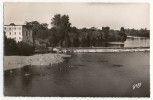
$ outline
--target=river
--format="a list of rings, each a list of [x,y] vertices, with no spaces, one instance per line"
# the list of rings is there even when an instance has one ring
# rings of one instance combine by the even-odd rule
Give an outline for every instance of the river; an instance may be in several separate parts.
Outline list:
[[[71,58],[65,58],[65,62],[53,65],[47,66],[25,66],[19,69],[8,70],[4,72],[4,95],[7,96],[44,96],[77,97],[150,97],[150,67],[149,62],[150,52],[132,52],[130,53],[126,52],[123,53],[74,53]],[[141,83],[141,86],[133,89],[133,85],[138,84],[136,83]]]
[[[123,42],[111,42],[107,44],[107,47],[150,47],[150,39],[148,38],[134,38],[128,37],[125,42],[121,43]]]

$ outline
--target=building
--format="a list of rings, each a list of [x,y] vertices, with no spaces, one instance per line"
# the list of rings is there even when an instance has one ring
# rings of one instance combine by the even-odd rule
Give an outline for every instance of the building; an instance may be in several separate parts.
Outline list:
[[[7,38],[9,38],[13,39],[17,42],[21,42],[22,41],[30,45],[33,45],[32,30],[32,28],[28,26],[24,25],[13,25],[9,24],[11,25],[4,25],[4,31]]]

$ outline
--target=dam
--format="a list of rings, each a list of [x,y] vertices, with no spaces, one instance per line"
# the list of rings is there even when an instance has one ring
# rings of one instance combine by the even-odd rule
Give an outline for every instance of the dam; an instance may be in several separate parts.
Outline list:
[[[139,52],[137,51],[142,52],[146,52],[150,51],[150,48],[148,47],[132,47],[118,48],[109,48],[105,47],[101,48],[96,47],[92,48],[86,48],[88,47],[84,48],[63,48],[59,50],[59,52],[66,53],[78,53],[78,52],[82,53],[80,52],[85,53],[94,53],[98,52],[96,53],[107,52]]]

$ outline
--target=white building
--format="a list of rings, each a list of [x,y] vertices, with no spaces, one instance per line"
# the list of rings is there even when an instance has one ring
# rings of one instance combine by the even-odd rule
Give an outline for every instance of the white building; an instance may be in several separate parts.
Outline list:
[[[28,26],[24,25],[4,25],[4,31],[7,38],[9,38],[13,39],[17,42],[21,42],[22,41],[30,45],[33,45],[32,30],[32,28]]]

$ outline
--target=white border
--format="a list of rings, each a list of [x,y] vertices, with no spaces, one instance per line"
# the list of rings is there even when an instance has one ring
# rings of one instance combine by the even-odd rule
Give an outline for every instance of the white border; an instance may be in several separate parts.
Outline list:
[[[63,98],[53,97],[33,97],[35,98],[31,97],[4,97],[3,94],[3,80],[2,82],[3,78],[3,9],[0,9],[0,15],[1,13],[0,20],[1,25],[0,30],[0,47],[1,45],[0,50],[0,100],[19,100],[23,99],[21,100],[29,99],[27,100],[39,99],[37,100],[43,99],[48,100],[52,99],[54,100],[54,99],[58,100],[63,99],[61,100],[65,99],[68,100],[75,99],[73,100],[77,99],[81,99],[79,100],[84,99],[82,100],[87,99],[87,100],[94,99],[99,100],[103,99],[107,100],[114,99],[123,100],[121,99],[132,100],[130,99],[135,100],[139,99],[142,100],[149,100],[153,99],[152,96],[153,96],[152,93],[153,93],[152,90],[152,74],[151,75],[150,83],[151,93],[150,98],[110,98],[112,97],[106,98],[103,97],[99,98],[71,98],[67,97]],[[0,7],[3,8],[3,2],[96,2],[113,3],[150,3],[150,73],[151,73],[153,73],[153,69],[152,68],[153,62],[151,62],[153,56],[152,55],[152,49],[153,43],[152,45],[153,30],[152,32],[153,28],[153,24],[152,21],[153,23],[152,17],[153,19],[153,1],[151,0],[123,0],[125,1],[121,0],[2,0],[4,1],[0,1]]]
[[[142,2],[140,3],[149,2],[152,0],[4,0],[4,2],[126,2],[124,3],[129,2],[134,2],[132,3],[136,2],[140,2],[138,3]]]

